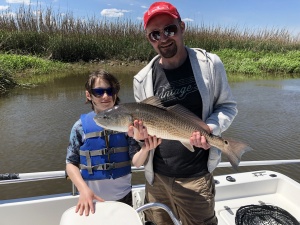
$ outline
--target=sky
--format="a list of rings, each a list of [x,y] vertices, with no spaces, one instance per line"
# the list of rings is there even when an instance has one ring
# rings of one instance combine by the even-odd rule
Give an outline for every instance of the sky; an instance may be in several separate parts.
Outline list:
[[[300,36],[300,0],[169,0],[178,10],[183,20],[190,25],[229,28],[233,28],[241,30],[264,30],[268,29],[273,30],[287,30],[293,35]],[[0,0],[0,10],[3,13],[9,11],[13,12],[23,4],[29,5],[33,8],[38,4],[43,7],[50,7],[53,11],[61,13],[72,12],[74,16],[84,19],[93,17],[108,20],[124,19],[136,22],[142,22],[143,14],[154,1],[146,0],[33,0]]]

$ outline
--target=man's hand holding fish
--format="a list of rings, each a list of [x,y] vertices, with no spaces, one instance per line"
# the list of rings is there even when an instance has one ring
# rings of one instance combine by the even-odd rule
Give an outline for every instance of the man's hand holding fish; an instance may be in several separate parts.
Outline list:
[[[211,147],[206,140],[205,136],[201,135],[202,134],[198,131],[194,131],[191,136],[190,139],[190,144],[193,146],[204,149],[204,150],[208,150]]]

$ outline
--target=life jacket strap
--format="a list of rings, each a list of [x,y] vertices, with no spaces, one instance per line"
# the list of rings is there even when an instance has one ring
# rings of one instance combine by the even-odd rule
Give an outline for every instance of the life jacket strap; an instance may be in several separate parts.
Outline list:
[[[113,131],[111,130],[101,130],[103,131],[92,132],[85,134],[85,138],[88,139],[88,138],[101,137],[113,134],[122,133],[124,132]]]
[[[128,146],[124,147],[116,147],[106,148],[98,150],[91,150],[93,151],[85,150],[86,151],[80,150],[79,152],[81,156],[85,156],[86,158],[86,164],[88,165],[80,164],[80,168],[83,169],[87,169],[89,173],[89,174],[93,174],[92,170],[93,170],[91,159],[92,156],[97,156],[115,154],[113,153],[127,152],[128,150]]]
[[[95,170],[111,170],[113,169],[125,167],[131,165],[131,162],[129,161],[123,161],[125,162],[121,162],[115,163],[116,162],[110,163],[108,163],[96,165],[91,167],[92,166],[88,166],[81,164],[80,163],[80,168],[83,169],[87,169],[89,172],[90,174],[90,171]]]
[[[80,155],[83,156],[91,158],[90,157],[92,156],[105,155],[117,153],[123,152],[127,152],[128,150],[128,146],[124,147],[117,147],[105,148],[97,150],[93,150],[91,151],[87,150],[83,151],[84,150],[79,150]]]

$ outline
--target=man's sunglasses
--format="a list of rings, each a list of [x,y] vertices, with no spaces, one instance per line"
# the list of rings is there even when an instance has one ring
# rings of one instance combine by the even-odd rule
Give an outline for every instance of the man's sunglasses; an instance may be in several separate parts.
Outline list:
[[[163,33],[165,36],[170,37],[171,37],[177,34],[178,29],[177,25],[173,24],[167,26],[163,29]],[[149,39],[154,42],[157,41],[159,41],[161,39],[161,35],[162,31],[161,33],[159,30],[155,30],[151,32],[148,35]]]
[[[91,93],[96,97],[100,97],[104,95],[105,92],[108,96],[112,96],[115,92],[114,89],[110,87],[110,88],[105,89],[103,88],[97,88],[91,89]]]

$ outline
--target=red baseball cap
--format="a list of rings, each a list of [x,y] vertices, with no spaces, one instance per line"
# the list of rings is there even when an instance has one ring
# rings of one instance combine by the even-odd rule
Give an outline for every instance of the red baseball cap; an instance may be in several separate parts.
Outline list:
[[[175,7],[171,4],[167,2],[154,2],[145,13],[144,16],[144,29],[146,29],[146,27],[150,19],[154,17],[153,16],[160,14],[167,14],[177,19],[177,18],[181,19],[180,15]]]

